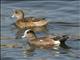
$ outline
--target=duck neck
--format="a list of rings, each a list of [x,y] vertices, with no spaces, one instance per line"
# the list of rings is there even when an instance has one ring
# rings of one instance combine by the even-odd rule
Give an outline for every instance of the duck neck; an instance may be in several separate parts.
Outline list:
[[[20,16],[16,18],[19,20],[24,20],[24,16]]]
[[[36,40],[37,38],[37,36],[33,34],[27,39],[32,40]]]

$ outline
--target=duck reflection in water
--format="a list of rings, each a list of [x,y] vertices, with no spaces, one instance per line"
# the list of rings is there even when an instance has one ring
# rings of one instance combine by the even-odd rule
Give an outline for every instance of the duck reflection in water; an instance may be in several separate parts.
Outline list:
[[[46,31],[46,26],[42,26],[44,27],[33,27],[31,30],[34,31],[32,30],[33,28],[35,31],[34,30],[35,33],[39,34],[42,34],[46,36],[50,35],[49,34],[48,29]],[[21,37],[25,31],[26,30],[29,28],[19,29],[15,28],[11,28],[11,32],[12,30],[16,32],[15,39],[21,39]],[[46,32],[37,31],[37,32],[36,31],[37,30],[38,30],[42,29]]]

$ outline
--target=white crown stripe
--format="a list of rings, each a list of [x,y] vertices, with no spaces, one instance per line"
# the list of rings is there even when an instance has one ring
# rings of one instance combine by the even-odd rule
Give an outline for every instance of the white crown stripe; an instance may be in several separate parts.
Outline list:
[[[23,36],[22,37],[22,38],[26,37],[28,31],[32,30],[30,29],[29,29],[25,31]]]
[[[32,29],[29,29],[25,31],[24,34],[25,36],[27,32],[31,30]]]

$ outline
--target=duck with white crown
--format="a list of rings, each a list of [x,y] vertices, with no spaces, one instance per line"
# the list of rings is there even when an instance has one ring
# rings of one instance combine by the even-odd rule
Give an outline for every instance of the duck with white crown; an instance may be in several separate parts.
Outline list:
[[[34,50],[36,48],[40,48],[45,49],[54,48],[55,46],[58,47],[58,46],[62,47],[66,46],[64,47],[68,47],[65,43],[65,42],[69,37],[67,35],[63,35],[62,37],[57,36],[52,38],[53,37],[50,37],[46,36],[48,37],[43,37],[37,38],[36,34],[34,33],[35,32],[30,29],[29,29],[25,31],[23,36],[21,37],[23,38],[27,37],[27,41],[29,45],[31,48],[28,50],[33,49]]]

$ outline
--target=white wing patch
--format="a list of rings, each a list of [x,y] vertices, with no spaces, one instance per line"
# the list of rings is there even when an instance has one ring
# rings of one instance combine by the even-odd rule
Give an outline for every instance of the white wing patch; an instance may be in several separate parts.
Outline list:
[[[43,40],[39,40],[42,42],[43,42]]]

